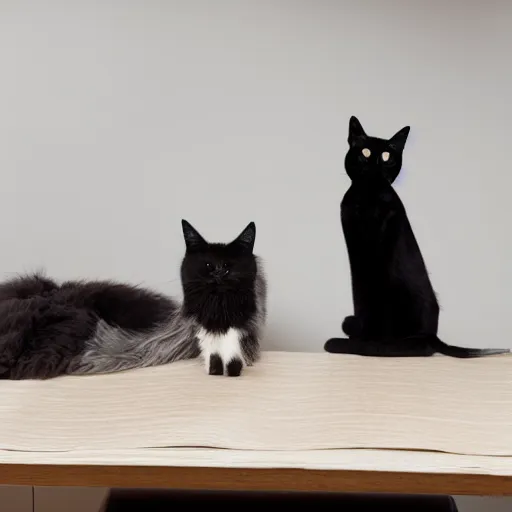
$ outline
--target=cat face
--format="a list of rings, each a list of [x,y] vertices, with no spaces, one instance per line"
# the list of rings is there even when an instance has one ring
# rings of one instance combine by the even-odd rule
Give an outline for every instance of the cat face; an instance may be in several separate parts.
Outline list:
[[[256,261],[253,253],[256,231],[255,223],[251,222],[240,234],[236,239],[229,243],[210,243],[205,240],[192,225],[185,220],[181,220],[186,247],[186,251],[181,268],[181,276],[184,289],[191,292],[195,290],[203,292],[233,291],[252,284],[256,276]]]
[[[345,158],[345,169],[352,181],[365,180],[385,181],[391,184],[395,181],[402,167],[402,156],[406,141],[410,130],[409,126],[404,127],[389,139],[383,139],[366,135],[357,117],[351,116],[349,124],[349,134],[348,138],[349,148]]]

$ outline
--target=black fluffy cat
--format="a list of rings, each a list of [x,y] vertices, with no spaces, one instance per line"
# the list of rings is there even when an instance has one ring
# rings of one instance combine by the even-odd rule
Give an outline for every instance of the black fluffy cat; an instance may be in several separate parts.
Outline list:
[[[13,279],[0,284],[0,379],[46,379],[64,375],[78,375],[106,373],[157,365],[203,356],[209,374],[239,376],[244,365],[252,364],[259,355],[259,339],[266,315],[266,285],[260,260],[253,253],[255,226],[250,223],[237,238],[228,244],[208,244],[187,221],[181,221],[187,249],[181,267],[184,301],[182,305],[163,295],[140,287],[106,281],[75,281],[59,284],[41,275],[34,275]]]
[[[476,357],[511,352],[506,349],[491,349],[485,350],[465,348],[448,345],[437,337],[438,328],[439,306],[426,269],[424,261],[407,216],[404,206],[392,186],[401,169],[403,153],[410,127],[404,127],[388,140],[367,135],[356,117],[351,117],[349,125],[348,150],[345,160],[345,169],[352,182],[341,203],[341,220],[351,269],[354,315],[345,318],[341,327],[349,339],[334,338],[327,341],[324,348],[327,352],[370,356],[395,357],[430,356],[437,353],[460,358]]]
[[[252,254],[255,240],[255,225],[251,222],[234,242],[229,244],[209,243],[186,221],[182,221],[187,251],[181,269],[181,274],[184,292],[183,315],[195,324],[195,335],[208,372],[212,375],[221,375],[238,376],[245,365],[252,365],[259,356],[259,340],[266,315],[266,300],[267,288],[260,259]]]

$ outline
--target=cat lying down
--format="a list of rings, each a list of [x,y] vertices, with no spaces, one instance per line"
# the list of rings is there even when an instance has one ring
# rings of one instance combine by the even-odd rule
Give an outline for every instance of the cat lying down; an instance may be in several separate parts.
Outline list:
[[[106,281],[71,281],[60,284],[40,274],[19,277],[0,284],[0,379],[48,379],[63,375],[80,375],[108,373],[169,363],[201,356],[210,375],[241,376],[244,366],[251,365],[258,359],[260,350],[259,341],[266,317],[266,283],[261,260],[253,254],[256,231],[254,223],[250,223],[236,239],[229,243],[209,243],[184,219],[182,225],[186,251],[180,268],[184,299],[182,305],[166,296],[144,288]]]

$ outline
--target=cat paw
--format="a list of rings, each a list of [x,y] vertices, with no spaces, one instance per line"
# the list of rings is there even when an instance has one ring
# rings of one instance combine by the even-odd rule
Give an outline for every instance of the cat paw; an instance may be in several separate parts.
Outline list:
[[[232,359],[227,365],[227,375],[231,377],[236,377],[240,376],[243,368],[243,364],[241,360],[239,359]]]
[[[223,375],[224,371],[223,370],[223,362],[220,356],[216,354],[212,354],[214,355],[210,355],[209,366],[209,375]]]
[[[344,342],[350,341],[346,338],[332,338],[328,340],[327,340],[325,344],[324,345],[324,351],[328,353],[344,353]]]

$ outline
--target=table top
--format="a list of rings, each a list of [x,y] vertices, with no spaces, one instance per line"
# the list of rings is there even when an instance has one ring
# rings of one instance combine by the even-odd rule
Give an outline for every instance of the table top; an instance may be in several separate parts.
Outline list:
[[[394,492],[463,495],[512,495],[512,355],[468,360],[437,357],[411,360],[367,358],[321,354],[265,352],[258,365],[249,368],[240,379],[211,378],[198,360],[102,376],[52,379],[47,381],[0,381],[0,485],[138,487],[198,490]]]

